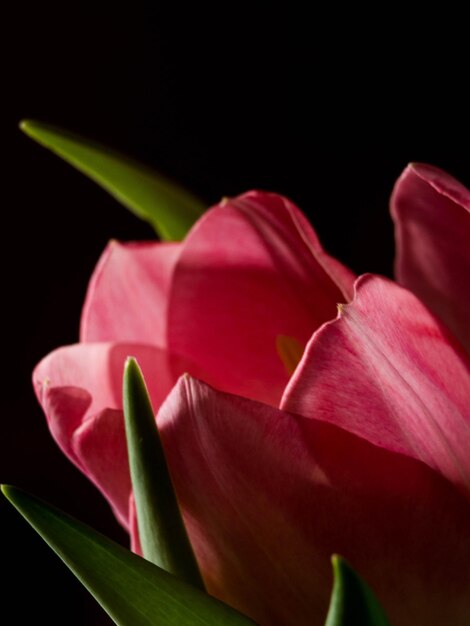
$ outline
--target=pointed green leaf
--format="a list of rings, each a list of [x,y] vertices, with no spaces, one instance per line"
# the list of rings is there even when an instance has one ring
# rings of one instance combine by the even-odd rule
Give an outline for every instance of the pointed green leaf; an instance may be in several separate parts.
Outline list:
[[[19,489],[8,486],[2,486],[3,493],[65,563],[119,626],[218,626],[222,624],[229,626],[247,626],[253,622],[221,602],[200,591],[134,554],[77,520]]]
[[[189,229],[205,210],[203,203],[191,194],[145,166],[107,148],[58,128],[32,120],[25,120],[20,123],[20,129],[40,144],[49,149],[96,182],[140,218],[149,222],[161,237],[168,240],[182,240]]]
[[[332,559],[334,576],[334,583],[330,606],[325,626],[389,626],[389,623],[383,611],[368,585],[366,584],[345,560],[335,554]]]
[[[136,360],[130,357],[125,365],[123,387],[123,398],[127,443],[132,483],[136,507],[140,541],[143,554],[147,559],[184,580],[202,589],[204,585],[198,567],[181,515],[167,465],[155,420],[155,416],[142,374]]]

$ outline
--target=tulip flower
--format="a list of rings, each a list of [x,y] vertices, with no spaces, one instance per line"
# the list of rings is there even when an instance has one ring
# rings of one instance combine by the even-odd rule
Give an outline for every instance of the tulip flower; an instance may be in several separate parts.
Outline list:
[[[131,532],[135,550],[138,545],[122,413],[121,384],[124,360],[129,354],[137,358],[147,381],[172,479],[190,538],[208,591],[262,624],[321,624],[327,609],[330,588],[329,561],[332,552],[344,555],[371,585],[394,625],[467,625],[470,612],[470,418],[469,301],[465,286],[469,273],[470,193],[451,177],[430,166],[411,165],[398,181],[391,202],[397,237],[397,283],[371,274],[358,278],[325,252],[304,216],[287,198],[257,191],[220,203],[201,217],[181,243],[108,244],[90,283],[82,316],[80,344],[55,350],[35,368],[34,384],[54,438],[65,453],[104,492],[120,522]]]

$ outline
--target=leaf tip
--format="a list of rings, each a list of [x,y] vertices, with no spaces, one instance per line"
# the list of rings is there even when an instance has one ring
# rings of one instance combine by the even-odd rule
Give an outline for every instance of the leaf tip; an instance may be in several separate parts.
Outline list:
[[[124,381],[131,382],[135,384],[136,381],[142,381],[143,377],[140,367],[135,357],[129,355],[126,359],[124,367]]]
[[[334,580],[339,583],[344,584],[346,578],[354,578],[354,580],[360,580],[360,578],[348,561],[340,555],[335,553],[331,557],[333,572]]]
[[[5,497],[15,508],[19,509],[20,505],[22,490],[18,488],[11,485],[1,484],[0,489],[2,493]]]
[[[32,139],[44,147],[52,149],[51,137],[58,134],[59,131],[52,126],[36,120],[28,119],[24,119],[19,122],[19,129],[30,138]]]
[[[137,361],[136,358],[130,355],[126,357],[125,367],[128,368],[133,368],[138,367]]]
[[[6,498],[10,500],[10,492],[12,488],[11,486],[3,484],[1,484],[0,487],[0,489],[3,494]]]
[[[335,585],[344,583],[344,579],[350,569],[349,565],[345,559],[340,555],[335,553],[331,556],[331,560],[333,573],[333,579]]]
[[[331,556],[331,560],[334,572],[338,572],[347,565],[347,561],[340,555],[336,553]]]
[[[18,126],[21,131],[30,137],[34,138],[35,136],[35,132],[39,123],[33,120],[29,119],[23,119],[19,122]]]

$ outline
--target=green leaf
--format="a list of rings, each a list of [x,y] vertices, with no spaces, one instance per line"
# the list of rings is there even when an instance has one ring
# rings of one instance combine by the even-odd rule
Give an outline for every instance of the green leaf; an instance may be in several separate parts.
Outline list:
[[[182,240],[190,228],[205,210],[203,203],[191,194],[145,166],[107,148],[63,130],[37,121],[25,120],[20,123],[20,128],[30,137],[62,158],[97,183],[140,218],[149,222],[163,239],[172,240]]]
[[[66,564],[119,626],[218,626],[222,624],[229,626],[246,626],[254,622],[221,602],[200,591],[134,554],[77,520],[19,489],[8,486],[2,486],[3,493]],[[51,594],[51,604],[55,600]]]
[[[347,562],[338,555],[334,555],[332,559],[334,576],[334,585],[327,620],[325,626],[389,626],[389,623],[383,611],[368,585],[358,575]]]
[[[181,515],[171,480],[155,420],[155,416],[142,374],[136,360],[130,357],[125,365],[123,387],[123,399],[127,442],[132,483],[136,506],[140,543],[145,558],[182,579],[202,589],[204,586]]]

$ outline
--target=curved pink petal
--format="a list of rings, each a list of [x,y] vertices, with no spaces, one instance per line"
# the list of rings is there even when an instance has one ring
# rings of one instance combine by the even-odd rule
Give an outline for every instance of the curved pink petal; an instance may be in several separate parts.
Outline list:
[[[73,433],[71,440],[72,447],[84,472],[100,490],[110,503],[114,513],[119,521],[125,528],[129,530],[129,499],[132,488],[129,467],[126,442],[123,411],[114,409],[105,409],[89,419],[84,420]]]
[[[391,623],[405,626],[450,624],[460,626],[468,624],[470,572],[470,505],[443,477],[418,461],[375,446],[330,424],[288,414],[266,405],[216,391],[188,377],[183,377],[162,407],[157,418],[169,465],[187,527],[209,591],[264,625],[323,625],[331,587],[330,557],[335,551],[345,556],[369,582],[390,616]]]
[[[413,292],[443,320],[459,339],[470,354],[470,292],[469,287],[470,265],[469,245],[470,237],[470,191],[449,175],[435,167],[419,164],[411,164],[404,172],[396,184],[391,201],[391,210],[395,223],[396,242],[397,246],[396,271],[397,280]]]
[[[271,193],[252,192],[227,201],[207,212],[187,236],[174,271],[168,314],[168,349],[198,364],[198,368],[191,371],[221,389],[274,404],[278,403],[289,375],[277,352],[276,345],[279,336],[287,336],[304,346],[316,328],[334,315],[337,301],[343,301],[352,288],[353,280],[351,273],[323,251],[314,232],[298,209],[283,197]]]
[[[378,445],[419,459],[438,470],[470,495],[470,363],[462,348],[445,328],[411,292],[385,279],[368,275],[357,280],[357,295],[352,303],[341,308],[338,318],[322,327],[312,339],[286,391],[281,405],[283,409],[336,424]]]
[[[121,244],[113,240],[107,247],[98,263],[89,285],[81,320],[81,341],[86,342],[107,342],[111,341],[143,343],[166,347],[166,320],[168,295],[173,269],[179,254],[180,243],[143,243]]]
[[[58,349],[41,361],[34,371],[33,381],[37,396],[44,410],[51,433],[62,450],[99,488],[109,501],[119,521],[127,527],[130,486],[122,411],[122,378],[125,361],[128,356],[133,356],[137,359],[146,379],[153,405],[156,411],[167,395],[181,371],[169,358],[166,352],[157,348],[133,344],[104,344],[79,344]]]

